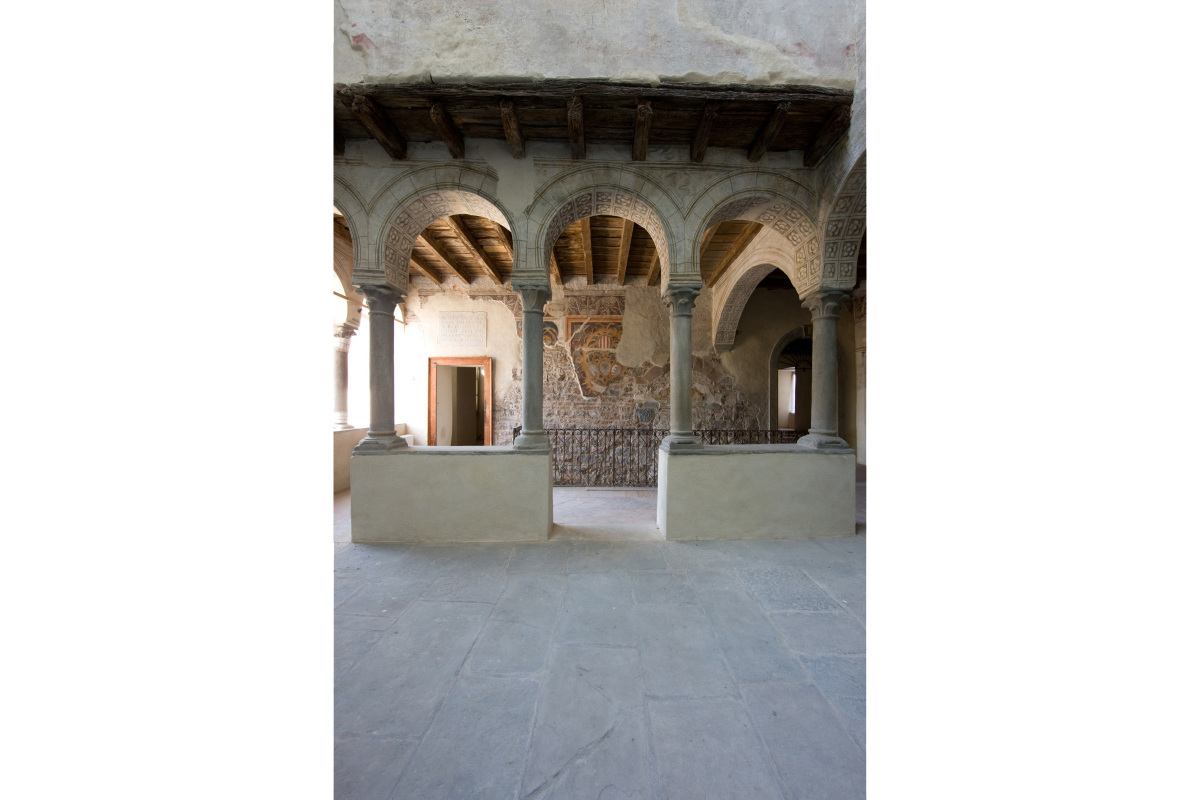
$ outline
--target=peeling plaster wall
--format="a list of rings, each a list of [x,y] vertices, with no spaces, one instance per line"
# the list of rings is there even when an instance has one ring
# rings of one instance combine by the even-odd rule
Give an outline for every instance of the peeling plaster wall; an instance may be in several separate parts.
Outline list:
[[[335,81],[345,83],[387,83],[505,79],[603,78],[654,84],[662,80],[722,84],[810,84],[852,89],[859,72],[856,38],[862,3],[825,0],[781,3],[776,0],[678,0],[669,3],[640,0],[603,0],[598,3],[565,3],[546,0],[503,2],[496,0],[446,0],[436,4],[388,0],[341,0],[334,3]]]

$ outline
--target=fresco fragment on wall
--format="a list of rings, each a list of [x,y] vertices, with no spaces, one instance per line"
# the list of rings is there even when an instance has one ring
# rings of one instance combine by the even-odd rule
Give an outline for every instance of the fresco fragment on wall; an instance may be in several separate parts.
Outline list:
[[[620,378],[625,368],[616,360],[616,350],[621,338],[622,325],[620,317],[575,317],[566,317],[571,358],[583,397],[597,397],[603,394],[608,385]]]

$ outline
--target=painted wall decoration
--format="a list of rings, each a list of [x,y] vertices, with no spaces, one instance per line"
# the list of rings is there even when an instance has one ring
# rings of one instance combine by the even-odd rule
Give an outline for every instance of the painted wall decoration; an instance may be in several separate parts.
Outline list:
[[[572,362],[584,397],[597,397],[603,394],[610,383],[620,378],[625,368],[616,360],[616,349],[621,337],[622,325],[620,317],[567,317],[569,344]]]
[[[550,321],[544,321],[543,326],[543,342],[545,346],[552,347],[558,342],[559,332],[558,326],[554,323]]]

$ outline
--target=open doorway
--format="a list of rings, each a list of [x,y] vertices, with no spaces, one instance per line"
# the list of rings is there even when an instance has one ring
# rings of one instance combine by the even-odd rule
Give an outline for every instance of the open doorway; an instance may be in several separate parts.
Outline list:
[[[801,436],[808,432],[811,422],[812,343],[810,326],[805,326],[784,336],[776,346],[770,362],[770,424],[773,429],[790,430]]]
[[[429,415],[428,440],[430,445],[447,446],[487,446],[492,444],[492,419],[491,398],[492,390],[491,357],[434,357],[429,359]]]

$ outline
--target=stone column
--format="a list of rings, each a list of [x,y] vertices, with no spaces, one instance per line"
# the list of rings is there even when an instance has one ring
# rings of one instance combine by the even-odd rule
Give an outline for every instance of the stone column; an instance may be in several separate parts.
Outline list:
[[[356,332],[356,327],[346,323],[334,325],[334,430],[350,430],[353,426],[348,423],[348,351],[350,344],[350,339]]]
[[[693,434],[691,400],[692,388],[692,311],[700,290],[698,286],[684,285],[669,287],[663,300],[671,309],[670,372],[670,433],[662,443],[668,450],[694,448],[702,446]]]
[[[822,290],[804,300],[804,307],[809,309],[812,315],[813,333],[812,399],[811,426],[808,434],[798,441],[798,445],[834,452],[852,452],[849,444],[837,436],[837,324],[840,305],[847,297],[847,292],[832,290]]]
[[[354,453],[359,455],[382,454],[407,447],[407,442],[396,435],[394,417],[394,310],[401,296],[389,287],[368,285],[360,287],[359,292],[365,296],[370,316],[370,395],[371,417],[367,436],[355,448]]]
[[[520,293],[523,305],[522,342],[522,429],[513,446],[519,450],[549,451],[549,439],[543,428],[543,374],[544,348],[542,335],[544,312],[543,306],[551,298],[550,288],[540,285],[519,285],[514,283],[514,289]]]
[[[856,446],[858,463],[865,465],[865,452],[866,424],[865,420],[866,402],[866,287],[865,280],[853,291],[853,308],[855,328],[856,376]]]

